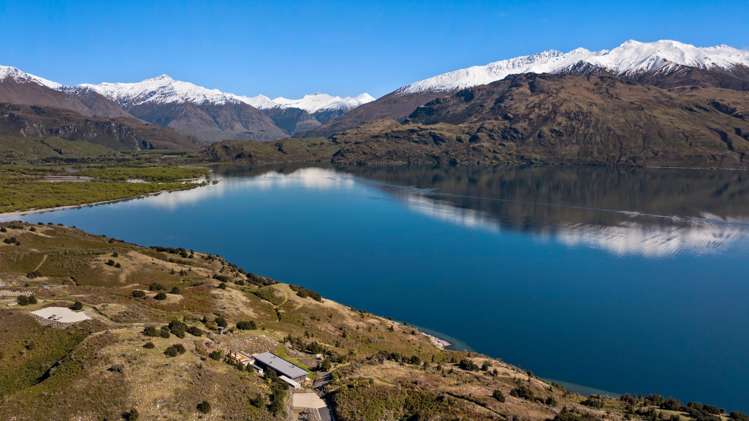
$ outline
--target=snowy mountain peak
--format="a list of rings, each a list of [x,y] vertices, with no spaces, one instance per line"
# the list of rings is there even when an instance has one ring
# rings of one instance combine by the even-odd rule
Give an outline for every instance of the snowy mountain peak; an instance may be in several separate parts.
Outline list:
[[[611,50],[590,51],[584,48],[578,48],[565,53],[553,49],[536,54],[512,58],[483,65],[456,70],[416,82],[399,89],[400,93],[411,93],[427,91],[446,91],[490,83],[514,74],[527,73],[560,73],[571,69],[578,64],[587,64],[617,74],[633,74],[647,72],[669,72],[681,66],[709,69],[717,68],[730,69],[737,65],[749,66],[749,51],[741,50],[725,45],[709,47],[699,47],[671,40],[663,40],[652,42],[642,42],[634,40],[629,40]]]
[[[129,83],[112,83],[106,82],[98,84],[83,84],[82,87],[88,88],[125,106],[133,106],[148,103],[168,104],[173,103],[192,103],[199,104],[208,103],[215,104],[238,103],[243,102],[240,97],[232,94],[225,93],[217,89],[210,89],[188,82],[175,80],[168,75],[164,74],[139,82]]]
[[[0,65],[0,81],[10,79],[20,83],[34,83],[53,89],[58,89],[62,87],[62,85],[58,83],[27,73],[15,67]]]
[[[284,108],[299,108],[311,113],[323,110],[347,110],[355,108],[360,105],[373,101],[375,98],[367,93],[363,93],[353,97],[346,97],[334,96],[323,93],[306,94],[302,98],[296,99],[291,99],[282,97],[278,97],[272,100],[275,107]]]
[[[355,97],[341,97],[324,94],[317,94],[307,95],[299,99],[291,99],[280,97],[272,99],[264,95],[249,97],[223,92],[217,89],[210,89],[188,82],[176,80],[165,74],[158,76],[135,83],[116,83],[84,84],[80,87],[91,89],[125,106],[134,106],[149,103],[167,104],[172,103],[189,103],[202,104],[206,103],[218,105],[229,103],[243,103],[262,109],[279,107],[284,108],[296,107],[311,112],[327,109],[342,109],[347,110],[375,99],[366,93]]]

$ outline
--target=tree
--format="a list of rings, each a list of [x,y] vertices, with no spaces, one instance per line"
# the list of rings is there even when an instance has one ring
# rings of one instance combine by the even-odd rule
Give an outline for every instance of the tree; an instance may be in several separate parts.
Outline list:
[[[77,301],[75,302],[70,307],[70,309],[75,311],[79,311],[83,309],[83,306],[81,302]]]
[[[221,360],[222,356],[222,352],[219,350],[215,350],[210,353],[209,352],[209,357],[214,360],[218,361]]]
[[[497,389],[492,392],[492,397],[498,401],[501,402],[505,402],[505,398],[501,390]]]
[[[206,401],[200,401],[202,402],[198,403],[196,407],[198,411],[205,414],[209,413],[211,409],[211,405]]]
[[[164,300],[168,297],[167,296],[164,292],[158,292],[154,297],[154,299],[159,300]]]

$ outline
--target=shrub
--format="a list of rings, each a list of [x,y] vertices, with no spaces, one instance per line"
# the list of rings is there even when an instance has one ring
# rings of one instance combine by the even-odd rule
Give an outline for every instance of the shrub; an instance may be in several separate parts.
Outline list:
[[[221,360],[222,356],[222,352],[218,350],[215,350],[210,353],[209,352],[209,357],[214,360],[218,361]]]
[[[464,370],[469,371],[477,371],[479,368],[472,360],[463,358],[458,364],[458,367]]]
[[[134,408],[128,411],[127,411],[122,414],[122,418],[126,421],[134,421],[138,420],[139,415],[138,411]]]
[[[512,389],[509,395],[519,398],[527,400],[534,400],[534,394],[532,390],[526,386],[523,385]]]
[[[225,318],[220,316],[215,319],[215,321],[216,325],[220,327],[225,328],[229,325],[228,324]]]
[[[180,294],[180,292],[181,292],[179,288],[175,286],[176,287],[173,287],[170,291],[171,294]]]
[[[316,292],[298,285],[290,285],[290,288],[295,291],[298,296],[304,298],[311,298],[319,302],[322,302],[322,298],[320,294]]]
[[[488,371],[490,367],[491,369],[491,365],[488,361],[484,361],[481,366],[481,370],[484,371]]]
[[[148,342],[143,345],[143,348],[150,349],[151,349],[155,348],[155,346],[152,342]]]
[[[156,337],[160,335],[159,331],[153,326],[146,326],[144,329],[143,334],[146,336],[152,337]]]
[[[544,402],[546,405],[554,407],[557,406],[558,402],[556,400],[553,396],[550,396],[546,398]]]
[[[149,290],[152,291],[160,291],[164,290],[164,288],[161,284],[157,282],[154,282],[149,285]]]
[[[81,302],[77,301],[69,307],[70,309],[75,311],[79,311],[83,309],[83,306]]]
[[[159,300],[164,300],[168,297],[167,296],[164,292],[158,292],[154,297],[154,299]]]
[[[241,330],[253,330],[257,329],[256,323],[253,321],[239,321],[237,324],[237,328]]]
[[[187,327],[184,323],[176,320],[173,320],[169,322],[168,327],[171,332],[171,333],[180,338],[184,338]]]
[[[603,408],[604,404],[603,400],[596,396],[591,396],[581,402],[582,405],[598,409]]]
[[[222,289],[226,289],[226,283],[222,282],[218,285],[218,288]]]
[[[115,266],[115,261],[111,259],[109,259],[106,261],[106,265],[111,266]]]
[[[209,402],[205,401],[200,401],[202,402],[198,403],[196,407],[199,412],[206,414],[210,412],[211,408]]]
[[[505,402],[505,398],[501,390],[497,389],[492,392],[492,397],[498,401],[501,402]]]
[[[162,326],[160,329],[160,336],[163,338],[169,338],[170,336],[170,331],[168,327],[166,326]]]
[[[19,295],[17,298],[17,304],[24,306],[29,305],[33,305],[38,303],[37,299],[33,294],[31,295]]]
[[[32,272],[27,273],[26,277],[29,279],[34,279],[38,277],[42,276],[40,272],[36,271],[32,271]]]
[[[205,333],[199,328],[194,326],[190,326],[186,331],[192,335],[195,336],[201,336]]]
[[[175,357],[182,354],[186,352],[186,350],[182,344],[176,344],[169,346],[164,352],[164,354],[168,357]]]
[[[142,298],[146,296],[145,292],[141,290],[133,290],[131,294],[133,298]]]
[[[749,421],[749,416],[741,412],[737,411],[732,411],[729,415],[729,416],[731,420],[744,421]]]
[[[323,360],[319,367],[321,371],[326,371],[330,370],[332,366],[331,362],[327,359],[326,359],[324,360]]]

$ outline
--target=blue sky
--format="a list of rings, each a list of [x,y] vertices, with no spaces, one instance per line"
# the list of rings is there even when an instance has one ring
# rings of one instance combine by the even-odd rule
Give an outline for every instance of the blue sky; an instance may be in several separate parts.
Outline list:
[[[698,45],[726,44],[749,49],[749,0],[721,1],[449,1],[345,1],[315,2],[269,1],[56,1],[0,0],[0,27],[5,39],[0,45],[0,64],[12,65],[32,73],[67,84],[108,81],[134,81],[164,73],[210,87],[245,95],[296,96],[315,91],[349,96],[364,91],[379,96],[409,82],[449,70],[553,48],[567,50],[581,46],[591,49],[611,48],[628,39],[642,40],[673,39]]]

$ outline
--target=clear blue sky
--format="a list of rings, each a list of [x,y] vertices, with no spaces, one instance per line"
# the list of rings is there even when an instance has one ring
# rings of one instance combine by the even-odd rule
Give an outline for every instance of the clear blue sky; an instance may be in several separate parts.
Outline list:
[[[377,97],[409,82],[457,68],[550,49],[567,50],[581,46],[591,49],[611,48],[628,39],[647,41],[668,38],[705,46],[721,43],[749,49],[749,0],[719,1],[442,1],[333,1],[327,2],[255,1],[64,1],[0,0],[0,30],[4,36],[0,48],[0,64],[12,65],[32,73],[67,84],[108,81],[134,81],[164,73],[210,87],[247,95],[296,96],[315,91],[349,96],[366,90]]]

